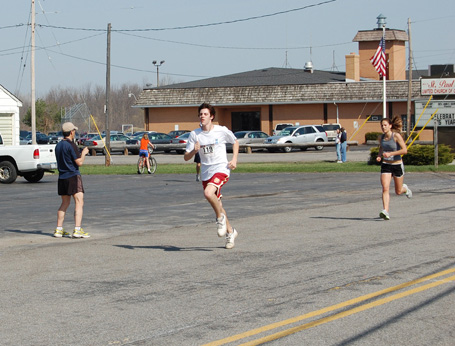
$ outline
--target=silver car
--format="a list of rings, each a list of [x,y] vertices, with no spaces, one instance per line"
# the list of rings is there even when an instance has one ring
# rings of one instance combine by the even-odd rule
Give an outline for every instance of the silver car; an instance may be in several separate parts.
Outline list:
[[[187,132],[175,138],[172,138],[171,140],[171,144],[176,145],[178,146],[174,149],[170,149],[172,150],[174,150],[179,154],[184,154],[185,152],[185,147],[189,137],[190,133],[191,132]]]
[[[122,134],[110,134],[110,152],[124,152],[126,146],[126,142],[130,138]],[[98,135],[90,139],[85,141],[83,145],[84,146],[89,148],[91,152],[95,151],[97,153],[101,152],[105,155],[106,154],[105,145],[105,136],[106,135],[102,134],[102,138]]]
[[[297,144],[329,142],[328,141],[327,135],[322,126],[318,125],[306,125],[302,126],[296,126],[288,127],[282,130],[279,134],[280,135],[268,137],[264,143],[269,144],[276,144],[293,143]],[[293,147],[283,147],[283,152],[291,152]],[[316,145],[313,147],[317,150],[321,150],[325,147],[321,145]],[[271,152],[278,150],[274,148],[267,148]],[[305,150],[309,147],[301,147],[300,150]]]
[[[239,143],[239,145],[251,144],[255,143],[259,144],[263,144],[265,139],[270,136],[264,132],[260,131],[238,131],[234,133],[234,134],[237,139]],[[227,152],[232,152],[232,144],[228,143],[227,142],[226,147]],[[246,152],[246,148],[241,148],[240,147],[239,152]]]

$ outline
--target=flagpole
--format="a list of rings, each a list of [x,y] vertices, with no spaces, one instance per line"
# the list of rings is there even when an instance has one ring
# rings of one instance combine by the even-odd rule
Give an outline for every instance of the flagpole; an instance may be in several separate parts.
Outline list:
[[[386,81],[387,71],[383,76],[383,118],[385,118],[387,117],[386,112]],[[383,31],[382,36],[384,44],[384,48],[385,46],[385,24],[384,22],[382,29]],[[385,60],[385,72],[386,70],[387,63]],[[384,56],[385,54],[385,47],[384,49]]]

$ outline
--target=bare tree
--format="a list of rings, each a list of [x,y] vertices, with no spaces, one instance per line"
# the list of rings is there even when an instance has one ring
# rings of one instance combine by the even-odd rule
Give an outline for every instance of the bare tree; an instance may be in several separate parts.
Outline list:
[[[79,104],[86,104],[90,114],[92,115],[100,131],[103,131],[105,127],[105,112],[104,114],[106,96],[104,87],[97,85],[88,84],[78,89],[57,87],[51,88],[47,94],[40,99],[48,106],[55,110],[60,110],[62,120],[65,116],[65,110]],[[135,101],[135,97],[129,97],[129,93],[138,96],[142,90],[141,86],[137,84],[121,84],[123,85],[111,87],[111,108],[109,113],[110,129],[121,130],[123,124],[133,124],[134,127],[143,127],[143,112],[141,109],[132,107]],[[90,124],[82,118],[77,118],[78,123],[74,123],[83,132],[95,129],[93,122],[89,116]],[[22,121],[30,108],[30,97],[26,96],[18,96],[23,102],[23,106],[20,111]],[[60,130],[61,122],[55,121],[55,123],[46,125],[46,131]],[[24,129],[27,125],[22,122]]]

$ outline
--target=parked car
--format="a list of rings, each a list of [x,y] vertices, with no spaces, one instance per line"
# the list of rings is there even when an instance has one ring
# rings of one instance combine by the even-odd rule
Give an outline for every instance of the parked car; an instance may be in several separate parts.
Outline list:
[[[56,132],[49,136],[49,144],[56,144],[60,141],[63,140],[63,135],[62,131],[58,131],[60,132]]]
[[[136,131],[138,132],[134,132],[130,137],[133,137],[141,135],[141,136],[145,133],[153,133],[157,131]]]
[[[115,152],[123,152],[127,144],[129,137],[122,134],[111,134],[110,137],[110,153]],[[102,139],[98,134],[90,139],[89,139],[84,142],[84,146],[89,148],[91,150],[95,150],[97,154],[100,152],[106,155],[105,146],[105,135],[102,135]]]
[[[176,138],[186,133],[187,133],[191,132],[187,130],[173,130],[175,131],[171,131],[167,134],[171,137],[174,138]]]
[[[189,138],[190,132],[187,132],[183,134],[176,138],[172,138],[171,143],[172,144],[178,144],[182,145],[187,143]],[[176,148],[175,151],[179,154],[184,154],[185,150],[184,146],[183,148]],[[173,150],[175,149],[170,149]]]
[[[46,134],[37,132],[36,135],[36,144],[49,144],[49,138]],[[32,144],[32,135],[31,133],[26,137],[27,143],[28,144]]]
[[[337,123],[331,123],[329,124],[322,124],[322,126],[326,132],[328,139],[328,141],[335,141],[336,135],[337,135],[336,130],[341,128],[341,125]]]
[[[264,141],[270,136],[264,132],[260,131],[238,131],[234,133],[240,145],[256,143],[264,143]],[[232,144],[227,143],[229,144],[226,144],[226,149],[228,152],[232,152]],[[246,149],[239,148],[239,152],[246,151]]]
[[[154,144],[171,144],[172,137],[164,133],[156,132],[148,132],[148,136],[150,141]],[[139,154],[140,142],[143,135],[144,134],[140,134],[138,135],[133,137],[128,140],[127,143],[126,147],[131,153],[136,155]],[[167,152],[170,152],[170,149],[166,149],[163,151]],[[160,150],[159,146],[154,150]]]
[[[265,142],[267,144],[300,143],[309,143],[328,142],[327,135],[322,126],[320,125],[305,125],[303,126],[298,126],[288,127],[282,130],[279,135],[275,136],[268,137]],[[285,152],[291,152],[293,147],[284,147],[282,150]],[[317,150],[322,150],[325,146],[317,145],[313,147]],[[270,153],[278,149],[269,148]],[[306,150],[308,147],[302,147],[301,150]]]
[[[49,144],[56,144],[62,140],[64,139],[62,131],[57,131],[59,132],[52,132],[52,136],[50,132],[49,139]],[[80,136],[78,132],[76,132],[75,137],[75,142],[78,143]]]
[[[99,134],[95,133],[88,133],[84,135],[79,139],[79,140],[78,144],[80,145],[84,145],[85,141],[93,138],[97,136]]]
[[[280,131],[288,127],[294,126],[294,124],[290,123],[278,123],[280,124],[276,124],[274,130],[273,129],[273,134],[274,136],[279,134]]]
[[[30,133],[31,135],[31,131],[24,130],[20,130],[20,137],[23,137],[25,139]]]

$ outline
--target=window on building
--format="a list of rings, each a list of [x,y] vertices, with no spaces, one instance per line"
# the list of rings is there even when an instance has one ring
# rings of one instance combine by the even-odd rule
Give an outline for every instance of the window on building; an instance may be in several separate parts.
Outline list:
[[[405,132],[407,131],[407,115],[405,114],[406,115],[401,115],[402,123],[402,131]],[[414,128],[415,124],[415,115],[413,114],[411,114],[411,125],[410,130],[412,130]]]
[[[368,120],[368,122],[377,122],[382,121],[380,120],[384,117],[381,115],[372,115]]]
[[[231,129],[233,132],[245,130],[261,130],[260,117],[260,111],[254,112],[231,112],[231,118],[232,124]]]

